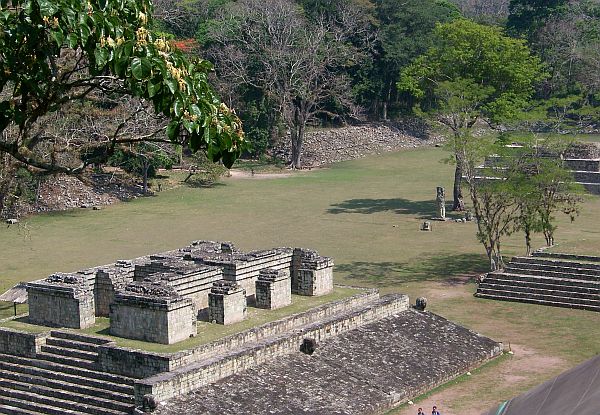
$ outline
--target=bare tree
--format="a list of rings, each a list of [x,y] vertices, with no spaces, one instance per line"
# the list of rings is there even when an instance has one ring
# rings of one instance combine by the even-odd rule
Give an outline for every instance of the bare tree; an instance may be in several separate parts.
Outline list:
[[[341,11],[337,16],[340,21],[333,21],[322,16],[309,20],[292,0],[276,0],[265,2],[258,0],[241,0],[224,9],[219,17],[219,24],[214,26],[211,36],[213,44],[208,53],[216,64],[217,73],[230,89],[224,93],[234,93],[241,88],[250,87],[260,91],[273,106],[278,118],[289,128],[292,142],[292,154],[291,167],[301,168],[301,153],[306,125],[311,118],[319,114],[325,114],[331,117],[339,117],[340,112],[330,111],[332,105],[352,114],[358,112],[351,99],[349,83],[342,69],[352,61],[352,49],[347,42],[354,29],[346,22],[353,21],[350,9]]]

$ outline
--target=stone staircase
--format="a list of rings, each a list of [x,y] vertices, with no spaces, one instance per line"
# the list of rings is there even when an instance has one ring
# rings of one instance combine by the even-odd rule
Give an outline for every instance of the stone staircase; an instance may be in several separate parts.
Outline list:
[[[0,414],[49,414],[53,415],[72,414],[117,415],[132,414],[134,407],[134,385],[135,379],[100,371],[97,367],[97,347],[109,341],[96,337],[87,336],[65,331],[53,331],[35,358],[29,358],[6,354],[0,354]]]
[[[600,311],[600,258],[594,257],[587,257],[583,262],[580,256],[561,254],[546,254],[538,253],[531,257],[514,257],[502,270],[489,273],[479,285],[475,297],[540,304],[561,307],[576,308],[596,311]]]
[[[583,159],[567,158],[563,160],[565,168],[571,171],[575,182],[581,185],[589,194],[600,195],[600,159]],[[476,168],[478,178],[482,179],[495,177],[494,170],[501,170],[505,168],[501,157],[495,156],[487,156],[483,165]]]

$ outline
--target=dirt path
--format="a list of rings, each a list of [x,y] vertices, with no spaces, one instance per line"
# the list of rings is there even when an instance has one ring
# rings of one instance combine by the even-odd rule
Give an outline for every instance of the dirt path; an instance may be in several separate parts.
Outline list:
[[[294,172],[290,171],[286,171],[279,173],[253,173],[241,170],[232,169],[228,178],[233,179],[251,179],[258,180],[273,179],[290,177],[295,175],[302,174],[302,171],[296,171]]]

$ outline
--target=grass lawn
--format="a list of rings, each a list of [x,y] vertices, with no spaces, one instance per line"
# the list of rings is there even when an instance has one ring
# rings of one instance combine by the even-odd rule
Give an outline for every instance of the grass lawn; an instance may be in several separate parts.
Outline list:
[[[433,232],[421,232],[418,227],[422,221],[435,215],[435,187],[442,185],[451,195],[453,167],[439,162],[447,155],[442,149],[430,148],[393,153],[337,164],[333,167],[272,179],[225,179],[211,189],[177,188],[149,197],[95,211],[84,210],[33,217],[21,228],[15,226],[0,228],[0,290],[6,290],[17,282],[41,278],[54,271],[69,271],[184,246],[194,239],[228,240],[245,250],[281,246],[301,246],[317,249],[320,253],[335,258],[335,283],[378,287],[383,292],[403,292],[414,298],[421,295],[427,296],[432,311],[511,346],[515,353],[497,364],[487,366],[463,381],[457,382],[425,398],[423,407],[434,399],[444,414],[474,415],[600,352],[600,313],[477,299],[472,296],[476,286],[469,278],[486,270],[487,263],[483,249],[476,241],[474,223],[433,222]],[[560,218],[555,240],[563,246],[585,246],[587,253],[600,252],[600,228],[596,219],[600,213],[600,197],[587,197],[580,216],[572,225],[566,217]],[[522,254],[525,248],[519,235],[504,242],[506,255]],[[0,317],[12,314],[12,304],[7,304],[0,312]],[[397,414],[413,414],[415,408],[398,409]],[[544,238],[535,238],[534,245],[541,246]]]

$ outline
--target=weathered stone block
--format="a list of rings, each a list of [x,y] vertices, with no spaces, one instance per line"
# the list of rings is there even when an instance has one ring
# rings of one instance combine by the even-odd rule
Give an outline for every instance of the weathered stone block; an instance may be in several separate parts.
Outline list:
[[[319,256],[316,251],[306,249],[296,248],[294,252],[292,268],[292,292],[299,295],[314,296],[324,295],[332,291],[333,287],[333,261],[331,258]]]
[[[291,279],[289,273],[279,270],[265,269],[260,271],[256,285],[255,304],[256,308],[273,309],[284,307],[291,304]]]
[[[110,307],[110,333],[116,336],[158,343],[171,344],[184,340],[197,334],[196,317],[196,311],[192,301],[179,295],[170,287],[160,284],[144,282],[146,283],[134,283],[127,286],[125,290],[116,294],[114,303]]]
[[[29,311],[29,323],[55,327],[82,328],[87,328],[95,323],[95,312],[94,293],[84,274],[68,274],[56,273],[43,280],[35,281],[27,284]]]
[[[232,324],[244,320],[247,314],[246,291],[233,281],[222,280],[215,283],[209,295],[209,321],[225,325]]]

